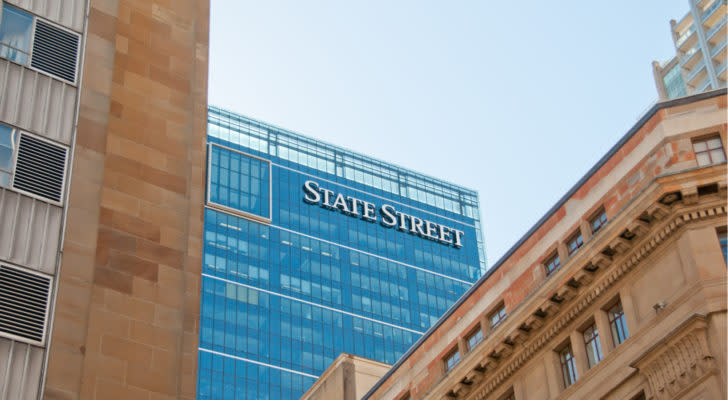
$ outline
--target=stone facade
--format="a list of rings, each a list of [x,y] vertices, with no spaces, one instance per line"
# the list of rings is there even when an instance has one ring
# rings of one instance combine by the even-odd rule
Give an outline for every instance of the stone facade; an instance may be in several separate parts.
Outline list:
[[[300,400],[328,400],[332,399],[345,400],[358,400],[389,370],[390,365],[350,354],[342,353],[322,375],[316,383],[302,396]]]
[[[44,399],[193,399],[195,394],[199,310],[207,91],[209,0],[90,0],[77,132],[70,186],[70,196],[50,346]]]
[[[611,151],[478,282],[464,297],[419,340],[367,394],[364,399],[575,399],[717,399],[726,397],[726,262],[720,239],[726,235],[726,161],[698,165],[693,144],[708,138],[719,138],[724,150],[726,143],[726,93],[725,89],[656,104]],[[599,362],[589,362],[586,332],[598,331]],[[503,321],[492,327],[491,316],[503,304],[507,314]],[[447,371],[446,360],[457,351],[460,361]],[[592,225],[604,212],[607,222],[593,233]],[[559,256],[560,267],[548,275],[547,264]],[[614,332],[619,323],[626,324],[626,339]],[[576,376],[573,383],[564,378],[564,364]],[[572,252],[569,245],[580,233],[583,242]],[[469,341],[480,330],[484,339]],[[623,316],[615,319],[615,310],[622,309]]]

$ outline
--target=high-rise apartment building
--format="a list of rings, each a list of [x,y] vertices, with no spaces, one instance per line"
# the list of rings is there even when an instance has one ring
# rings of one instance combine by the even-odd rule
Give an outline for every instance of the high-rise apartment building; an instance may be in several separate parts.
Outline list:
[[[676,56],[665,63],[653,62],[653,72],[660,99],[670,99],[726,86],[726,22],[728,13],[727,0],[688,0],[690,10],[680,21],[670,20],[671,30],[676,50]]]
[[[199,308],[207,86],[208,0],[0,0],[0,399],[193,399],[195,394]]]
[[[208,108],[208,160],[204,234],[198,380],[198,399],[298,399],[342,351],[392,364],[485,272],[477,192],[337,147],[215,107]]]

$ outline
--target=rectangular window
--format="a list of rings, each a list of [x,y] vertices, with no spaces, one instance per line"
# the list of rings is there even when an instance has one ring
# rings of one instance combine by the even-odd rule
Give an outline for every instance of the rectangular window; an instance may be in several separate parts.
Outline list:
[[[468,347],[469,350],[473,350],[483,339],[482,329],[478,329],[470,335],[467,339]]]
[[[567,241],[567,247],[568,253],[570,256],[576,252],[579,248],[583,246],[583,241],[582,236],[580,231],[577,231],[575,234],[570,237]]]
[[[24,65],[28,64],[30,57],[31,40],[33,27],[33,18],[31,15],[9,6],[3,6],[2,18],[0,21],[0,57],[6,58]]]
[[[17,132],[13,129],[7,126],[0,124],[0,186],[9,187],[11,182],[13,159],[16,147],[17,147]]]
[[[258,221],[271,222],[271,195],[272,191],[271,170],[271,162],[267,160],[233,149],[210,143],[209,149],[208,172],[208,197],[207,202],[236,213],[244,217]]]
[[[560,268],[561,265],[559,256],[555,253],[549,258],[547,260],[544,264],[546,269],[547,276],[550,275]]]
[[[450,355],[446,357],[445,363],[446,371],[447,372],[451,371],[459,362],[460,360],[460,355],[459,351],[455,350],[455,351],[450,354]]]
[[[25,12],[4,4],[2,11],[2,19],[0,19],[0,56],[18,63],[49,74],[73,84],[76,80],[80,45],[80,38],[78,34],[59,27]]]
[[[592,234],[596,233],[598,231],[606,224],[607,220],[607,218],[606,213],[604,209],[601,209],[590,221],[590,225],[592,230]]]
[[[589,368],[594,367],[602,358],[602,354],[600,345],[599,340],[599,336],[598,331],[595,324],[593,323],[583,331],[584,342],[585,344]]]
[[[625,341],[629,336],[623,309],[622,306],[621,301],[617,301],[615,305],[608,309],[608,317],[615,347]]]
[[[560,363],[562,371],[562,375],[565,389],[577,381],[578,378],[574,359],[572,349],[570,344],[567,344],[564,348],[559,351],[559,355]]]
[[[697,161],[699,166],[705,166],[725,162],[726,159],[721,140],[719,136],[713,136],[706,138],[698,139],[693,141],[693,147]]]
[[[490,314],[489,319],[491,324],[491,328],[495,328],[496,327],[504,320],[506,316],[506,312],[504,304],[501,304],[494,312]]]

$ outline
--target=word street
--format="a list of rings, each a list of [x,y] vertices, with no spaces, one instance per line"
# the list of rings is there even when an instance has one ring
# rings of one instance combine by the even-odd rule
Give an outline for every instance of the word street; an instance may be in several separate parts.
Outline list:
[[[378,222],[385,227],[394,228],[401,231],[416,235],[448,245],[452,245],[457,248],[462,247],[463,231],[401,212],[396,210],[394,206],[387,204],[383,204],[379,208],[373,203],[320,187],[317,182],[309,180],[303,184],[304,196],[304,201],[310,204],[317,204],[322,207],[334,210],[338,210],[345,214],[363,219],[372,222]],[[377,216],[381,214],[381,221]]]

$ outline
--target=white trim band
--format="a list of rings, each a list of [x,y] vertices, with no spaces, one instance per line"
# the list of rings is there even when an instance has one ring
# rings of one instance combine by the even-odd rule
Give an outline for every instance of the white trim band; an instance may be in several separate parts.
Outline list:
[[[457,278],[416,266],[364,251],[331,241],[306,234],[272,224],[266,224],[267,226],[285,231],[291,233],[317,240],[322,242],[340,247],[363,254],[378,258],[383,260],[388,261],[407,267],[459,282],[468,285],[473,285],[475,282],[470,282]],[[253,220],[244,217],[237,213],[224,210],[213,205],[207,204],[205,208],[250,221],[260,223],[260,221]]]
[[[198,347],[198,350],[204,352],[216,355],[230,358],[255,364],[276,369],[287,372],[297,374],[316,379],[320,377],[313,375],[293,370],[277,366],[261,362],[249,359],[228,354],[216,351]]]
[[[474,282],[470,282],[456,278],[440,273],[412,265],[368,252],[337,243],[313,236],[309,235],[285,228],[271,224],[269,226],[285,231],[318,240],[329,244],[338,246],[349,250],[354,251],[374,257],[402,265],[411,268],[452,280],[457,281],[469,285],[473,285]]]

